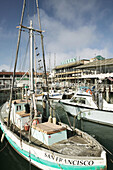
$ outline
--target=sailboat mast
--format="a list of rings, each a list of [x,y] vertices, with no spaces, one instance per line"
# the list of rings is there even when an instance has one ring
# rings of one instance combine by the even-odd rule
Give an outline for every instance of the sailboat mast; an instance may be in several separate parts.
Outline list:
[[[30,32],[30,66],[31,64],[30,68],[31,72],[30,70],[31,74],[31,80],[30,89],[31,93],[34,93],[34,63],[33,58],[34,60],[33,53],[33,35],[32,24],[32,20],[30,20],[30,29],[31,27]]]
[[[42,48],[43,62],[44,68],[45,78],[46,82],[47,92],[49,92],[48,85],[47,77],[46,70],[45,59],[44,46],[43,40],[43,36],[42,32],[40,33],[41,37],[41,42]],[[37,10],[38,16],[39,26],[40,32],[42,30],[41,27],[40,16],[39,9],[38,0],[36,0]]]
[[[34,47],[33,38],[33,27],[32,20],[30,20],[30,65],[31,79],[30,89],[31,97],[31,121],[34,113],[33,113],[35,110],[35,116],[37,116],[37,112],[35,99],[34,86],[34,58],[33,51]]]
[[[15,75],[17,63],[18,55],[19,48],[21,35],[21,27],[19,30],[18,39],[17,46],[16,55],[14,68],[13,75],[12,84],[10,96],[9,107],[8,119],[8,123],[7,125],[9,128],[10,124],[10,114],[11,110],[12,98],[14,85]],[[23,21],[24,14],[26,2],[26,0],[24,0],[23,5],[22,13],[21,17],[20,26],[22,25]]]

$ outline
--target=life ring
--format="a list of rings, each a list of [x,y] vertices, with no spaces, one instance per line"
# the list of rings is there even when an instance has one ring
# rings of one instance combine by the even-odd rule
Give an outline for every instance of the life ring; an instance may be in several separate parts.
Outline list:
[[[40,120],[36,119],[32,121],[34,122],[32,124],[36,126],[38,123],[39,125],[39,121]]]
[[[89,89],[87,89],[86,92],[90,94],[92,94],[92,91]]]

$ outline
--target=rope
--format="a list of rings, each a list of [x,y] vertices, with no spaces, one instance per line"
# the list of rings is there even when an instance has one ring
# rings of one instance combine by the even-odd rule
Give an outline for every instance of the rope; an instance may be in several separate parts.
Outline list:
[[[27,2],[27,7],[28,5],[27,10],[27,14],[28,20],[30,18],[29,13],[29,0]]]
[[[5,145],[0,151],[1,152],[5,149],[8,143],[8,141]]]
[[[76,117],[78,116],[74,116],[73,123],[73,129],[75,129],[75,125]]]
[[[110,160],[113,165],[113,160],[111,158]]]
[[[25,70],[25,66],[26,64],[25,59],[28,57],[26,57],[28,53],[29,42],[29,38],[28,40],[26,50],[24,57],[23,64],[21,68],[21,70]]]
[[[72,129],[71,123],[69,118],[67,112],[65,112],[66,114],[67,119],[71,129]]]
[[[29,170],[31,170],[31,153],[29,149]],[[29,144],[30,146],[30,143]]]

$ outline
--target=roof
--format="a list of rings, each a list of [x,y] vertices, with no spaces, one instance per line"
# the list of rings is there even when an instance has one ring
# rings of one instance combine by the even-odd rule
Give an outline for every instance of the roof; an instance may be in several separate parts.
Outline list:
[[[104,66],[108,66],[113,65],[113,58],[108,59],[102,60],[101,60],[90,62],[87,64],[85,64],[81,66],[75,67],[78,69],[88,68],[95,67]]]
[[[57,69],[66,68],[77,66],[85,64],[84,63],[84,61],[89,61],[87,60],[83,60],[75,62],[62,65],[57,66],[55,67],[56,71]]]
[[[104,60],[105,58],[100,55],[99,55],[95,57],[96,59],[100,60]]]
[[[14,74],[12,73],[14,72],[0,72],[0,75],[9,75],[9,76]],[[29,75],[28,71],[27,73],[26,72],[16,72],[15,75],[18,76],[16,75],[23,76],[25,73],[27,74],[26,75]],[[42,75],[44,73],[37,73],[37,75]],[[35,73],[34,72],[34,74],[35,74]],[[48,73],[47,74],[48,76]]]

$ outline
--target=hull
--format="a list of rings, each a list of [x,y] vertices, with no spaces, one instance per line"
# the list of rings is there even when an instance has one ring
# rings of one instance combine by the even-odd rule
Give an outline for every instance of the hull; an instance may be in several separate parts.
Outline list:
[[[97,109],[90,107],[80,105],[74,104],[73,104],[70,102],[62,102],[61,100],[61,102],[63,106],[65,111],[73,115],[74,116],[78,116],[80,118],[87,119],[85,120],[96,122],[101,124],[110,125],[108,126],[113,126],[113,112],[111,111]]]
[[[53,92],[51,93],[49,93],[49,99],[53,99],[54,101],[54,99],[58,100],[62,99],[62,94],[61,93]]]
[[[101,159],[100,157],[92,157],[88,158],[84,157],[73,157],[71,158],[65,155],[58,154],[49,150],[48,148],[48,150],[41,147],[34,147],[34,145],[28,143],[22,140],[22,142],[19,137],[14,134],[13,132],[8,129],[7,130],[7,126],[3,124],[1,120],[0,121],[0,127],[3,132],[4,132],[5,136],[10,144],[18,154],[19,154],[24,158],[35,166],[42,169],[53,170],[57,169],[61,169],[74,170],[72,169],[81,170],[82,169],[86,170],[103,169],[105,170],[106,168],[106,156],[105,151],[102,151],[101,155]]]

